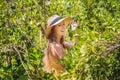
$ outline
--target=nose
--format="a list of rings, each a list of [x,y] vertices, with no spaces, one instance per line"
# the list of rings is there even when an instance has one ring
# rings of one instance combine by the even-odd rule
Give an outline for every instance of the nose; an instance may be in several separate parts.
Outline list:
[[[63,29],[66,29],[66,26],[63,26]]]

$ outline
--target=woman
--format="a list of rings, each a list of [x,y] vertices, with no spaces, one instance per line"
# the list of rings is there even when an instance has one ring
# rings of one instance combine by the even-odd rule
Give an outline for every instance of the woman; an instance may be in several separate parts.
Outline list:
[[[61,16],[55,15],[53,16],[49,18],[47,23],[48,25],[48,27],[45,31],[46,36],[47,40],[47,46],[46,44],[45,54],[43,60],[44,66],[47,72],[51,72],[52,68],[53,69],[55,70],[54,75],[57,76],[58,76],[59,72],[63,70],[64,68],[62,64],[60,63],[60,59],[64,57],[65,55],[65,50],[66,48],[69,49],[74,45],[66,42],[65,41],[64,37],[65,38],[66,27],[72,20],[70,17],[64,18],[59,17]]]

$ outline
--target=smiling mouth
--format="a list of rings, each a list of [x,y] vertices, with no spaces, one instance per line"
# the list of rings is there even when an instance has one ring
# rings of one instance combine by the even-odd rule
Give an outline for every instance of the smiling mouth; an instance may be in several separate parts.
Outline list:
[[[60,31],[63,32],[65,31]]]

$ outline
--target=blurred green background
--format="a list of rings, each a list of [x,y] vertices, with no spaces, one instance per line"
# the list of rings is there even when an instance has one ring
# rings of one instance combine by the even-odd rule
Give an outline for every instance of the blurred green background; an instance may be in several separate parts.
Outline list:
[[[71,26],[69,25],[67,34],[66,35],[66,40],[70,42],[73,40],[73,35],[75,34],[79,34],[78,39],[79,39],[78,44],[74,46],[71,50],[67,50],[67,56],[65,57],[61,60],[64,64],[66,66],[66,70],[62,72],[58,78],[58,80],[120,80],[120,0],[0,0],[0,80],[56,80],[52,73],[51,74],[44,72],[42,60],[44,55],[43,53],[45,46],[46,41],[45,36],[46,35],[42,34],[41,27],[45,27],[46,26],[46,22],[49,17],[55,14],[57,14],[63,17],[67,17],[68,16],[72,17],[75,21],[79,21],[80,23],[76,30],[71,30]]]

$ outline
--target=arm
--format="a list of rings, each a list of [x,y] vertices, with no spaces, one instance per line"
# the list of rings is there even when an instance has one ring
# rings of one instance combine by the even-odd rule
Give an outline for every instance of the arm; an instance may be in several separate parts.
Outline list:
[[[74,46],[74,43],[72,43],[64,42],[63,44],[65,48],[70,49]]]
[[[64,42],[63,45],[65,48],[70,49],[76,44],[78,43],[78,37],[77,39],[78,34],[75,34],[74,37],[74,42],[72,43]]]

